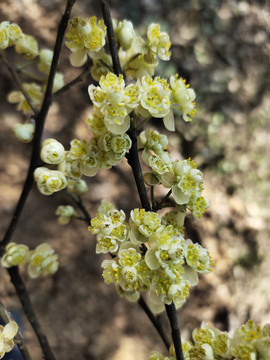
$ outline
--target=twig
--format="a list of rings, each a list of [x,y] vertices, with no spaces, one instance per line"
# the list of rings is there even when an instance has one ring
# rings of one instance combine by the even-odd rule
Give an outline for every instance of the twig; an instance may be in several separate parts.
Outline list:
[[[31,358],[26,346],[22,335],[19,329],[14,339],[17,345],[23,356],[24,360],[31,360]],[[14,321],[11,314],[10,313],[6,308],[0,299],[0,316],[4,322],[6,324],[11,321]]]
[[[181,339],[180,328],[178,322],[177,314],[175,306],[173,302],[169,305],[165,305],[167,316],[169,320],[171,328],[171,332],[175,350],[176,358],[178,360],[184,360],[183,352],[182,348]]]
[[[80,209],[83,213],[85,216],[85,218],[80,218],[80,220],[83,220],[87,222],[88,224],[89,225],[91,221],[91,217],[84,204],[81,198],[70,192],[67,192],[68,194]]]
[[[138,301],[138,303],[147,315],[150,320],[160,336],[163,341],[164,344],[167,349],[169,351],[170,343],[163,328],[158,320],[149,308],[144,299],[141,295]]]
[[[38,110],[32,102],[31,98],[30,97],[24,88],[16,71],[13,67],[7,60],[2,53],[0,56],[2,60],[7,67],[13,79],[20,90],[23,94],[32,110],[35,115],[36,116],[37,116],[39,112]]]
[[[66,28],[67,28],[68,22],[70,15],[71,10],[76,0],[68,0],[67,3],[66,8],[59,25],[58,30],[51,67],[46,90],[42,106],[40,111],[36,117],[36,129],[33,141],[33,145],[31,158],[29,167],[27,175],[22,192],[10,223],[6,233],[3,239],[0,244],[0,257],[4,250],[4,248],[10,241],[17,224],[19,218],[23,209],[31,188],[33,184],[33,173],[38,164],[39,160],[39,155],[41,139],[46,118],[48,111],[52,101],[52,90],[54,78],[56,71],[61,48]]]
[[[53,99],[66,91],[71,87],[84,79],[89,73],[89,67],[85,68],[82,73],[75,78],[60,89],[54,93],[53,92],[53,96],[52,94]]]
[[[116,39],[115,38],[113,28],[109,6],[108,1],[104,0],[100,0],[103,16],[105,24],[107,28],[107,35],[110,49],[110,53],[111,53],[114,71],[116,75],[122,74],[122,71],[118,54],[117,47]]]
[[[24,312],[37,336],[45,359],[48,360],[55,360],[55,357],[51,349],[46,336],[41,327],[38,321],[34,312],[32,304],[26,288],[20,275],[17,267],[12,267],[7,269],[10,276],[11,281],[14,286],[19,299],[23,308]]]

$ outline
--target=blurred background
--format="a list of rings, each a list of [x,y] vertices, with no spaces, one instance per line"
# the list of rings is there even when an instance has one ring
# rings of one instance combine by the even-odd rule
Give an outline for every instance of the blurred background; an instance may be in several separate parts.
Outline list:
[[[270,217],[269,205],[270,197],[270,126],[269,122],[270,104],[270,39],[270,0],[254,1],[210,0],[136,0],[114,0],[110,3],[114,19],[130,19],[142,34],[150,22],[159,22],[162,30],[170,34],[172,45],[172,61],[159,63],[158,74],[166,78],[176,72],[187,80],[196,93],[197,112],[191,125],[178,118],[175,133],[167,133],[170,140],[170,150],[174,158],[193,158],[204,175],[205,194],[210,200],[210,208],[201,220],[195,221],[190,217],[187,223],[187,234],[195,242],[200,242],[209,249],[216,262],[214,273],[202,276],[182,309],[178,311],[183,337],[189,339],[193,329],[203,321],[209,321],[220,329],[230,331],[250,318],[259,323],[270,323],[270,253],[269,249]],[[104,285],[100,264],[107,256],[95,255],[95,240],[83,222],[75,221],[63,227],[58,223],[55,214],[57,206],[72,203],[64,191],[46,198],[33,188],[12,240],[33,247],[43,242],[49,242],[59,255],[60,269],[54,276],[32,280],[28,278],[24,268],[22,272],[36,311],[58,359],[127,360],[142,360],[153,350],[161,350],[165,355],[165,349],[145,315],[138,305],[119,298],[112,286]],[[19,143],[12,132],[12,125],[24,121],[13,105],[7,103],[6,96],[15,86],[3,63],[0,63],[1,126],[0,137],[0,180],[1,239],[5,232],[20,194],[27,170],[32,145]],[[24,32],[37,37],[40,48],[53,48],[57,26],[65,5],[63,0],[7,0],[0,3],[0,19],[18,23]],[[73,138],[90,138],[86,120],[91,108],[87,89],[90,80],[86,79],[58,98],[51,108],[43,137],[54,137],[67,147]],[[110,171],[100,171],[96,177],[87,179],[89,192],[84,198],[86,206],[93,217],[101,199],[105,197],[127,212],[140,205],[138,197],[134,197],[135,185],[128,165],[124,162]],[[0,268],[0,298],[9,310],[20,311],[20,306],[5,270]],[[102,17],[98,2],[77,0],[72,15]],[[27,322],[23,317],[24,332],[33,360],[41,358],[39,346]],[[63,48],[59,68],[68,83],[80,70],[70,68],[67,49]],[[151,124],[161,130],[160,124]]]

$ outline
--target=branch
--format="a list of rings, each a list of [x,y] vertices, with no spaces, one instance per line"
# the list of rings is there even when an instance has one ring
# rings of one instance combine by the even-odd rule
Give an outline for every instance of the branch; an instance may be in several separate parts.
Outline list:
[[[59,25],[58,30],[51,67],[49,75],[48,82],[42,106],[40,111],[36,117],[36,129],[33,141],[32,153],[29,167],[27,175],[22,192],[10,223],[6,233],[3,239],[0,244],[0,257],[5,249],[4,248],[10,241],[28,196],[34,181],[33,177],[33,173],[38,164],[39,160],[39,156],[41,140],[42,135],[44,126],[48,111],[50,107],[52,100],[52,90],[54,78],[56,71],[60,53],[63,40],[72,8],[76,0],[68,0],[67,3],[66,8]]]
[[[180,329],[178,322],[177,314],[175,306],[173,302],[169,305],[165,305],[167,316],[169,320],[171,328],[171,332],[175,350],[176,358],[178,360],[184,360],[184,357],[182,347]]]
[[[55,360],[55,357],[51,349],[46,336],[41,327],[38,321],[34,312],[32,304],[26,288],[20,275],[17,267],[12,267],[7,269],[10,276],[11,281],[14,286],[19,299],[23,308],[24,312],[37,336],[38,339],[45,358],[47,360]]]
[[[23,94],[32,110],[35,115],[36,116],[37,116],[39,112],[38,110],[32,102],[31,98],[25,90],[18,75],[16,71],[13,67],[7,60],[4,56],[3,52],[1,55],[1,58],[4,63],[7,67],[13,79],[20,90]]]
[[[170,344],[170,343],[162,326],[158,320],[151,311],[142,296],[139,297],[138,303],[140,306],[144,311],[150,320],[160,336],[163,341],[164,344],[168,351],[169,350]]]
[[[107,0],[100,0],[104,21],[107,28],[107,35],[110,49],[110,53],[111,53],[114,71],[117,76],[122,73],[122,71],[119,58],[117,49],[117,45],[114,34],[113,28],[110,11],[109,5]]]
[[[131,137],[132,143],[131,149],[127,155],[128,162],[132,169],[138,191],[140,198],[142,206],[146,211],[151,211],[151,206],[147,194],[143,177],[140,163],[139,159],[137,143],[137,136],[136,129],[129,128],[131,129],[126,133]],[[107,0],[100,0],[101,3],[104,21],[107,27],[108,34],[108,38],[110,49],[113,61],[114,72],[118,75],[122,73],[122,71],[119,59],[117,50],[117,46],[114,35],[109,7]],[[176,355],[176,360],[184,360],[182,348],[181,344],[180,331],[178,323],[176,310],[173,301],[172,304],[166,306],[167,315],[169,319],[171,328],[173,342],[175,347]],[[154,327],[156,325],[153,323]]]
[[[19,329],[14,339],[15,340],[17,345],[23,356],[24,360],[31,360],[31,358],[28,351],[21,333]],[[5,307],[1,301],[0,302],[0,316],[4,322],[6,324],[11,321],[14,321],[11,314],[10,313]]]
[[[59,95],[63,93],[69,89],[71,87],[77,83],[83,80],[89,73],[89,67],[88,67],[84,69],[82,73],[75,78],[60,89],[54,93],[53,94],[53,99]]]
[[[85,216],[85,218],[81,218],[80,220],[83,220],[89,225],[91,221],[91,217],[84,204],[81,198],[70,192],[67,192],[68,194],[72,199],[81,211],[82,211]]]

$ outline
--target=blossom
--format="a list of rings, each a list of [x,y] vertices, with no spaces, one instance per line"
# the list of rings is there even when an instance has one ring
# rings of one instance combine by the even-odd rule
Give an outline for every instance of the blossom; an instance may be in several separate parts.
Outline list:
[[[31,142],[31,141],[33,138],[35,130],[35,125],[32,123],[27,123],[25,124],[18,124],[14,125],[13,130],[17,139],[21,141],[26,143]]]
[[[28,260],[29,253],[29,249],[26,245],[18,244],[11,242],[6,246],[4,255],[3,256],[1,260],[2,267],[3,266],[7,268],[14,266],[22,265],[26,263]]]
[[[173,107],[174,108],[181,111],[183,115],[183,117],[186,122],[191,121],[191,118],[194,117],[195,111],[195,103],[194,101],[196,96],[194,90],[191,88],[189,86],[184,79],[180,78],[178,80],[178,76],[177,74],[170,77],[170,84],[172,89],[173,101],[172,99]]]
[[[87,55],[95,58],[96,56],[99,57],[99,55],[96,55],[102,48],[105,45],[106,27],[104,24],[103,20],[96,21],[98,19],[94,16],[89,19],[85,19],[78,17],[69,20],[68,27],[68,32],[66,35],[67,40],[65,44],[73,53],[70,57],[70,61],[73,66],[78,67],[84,65],[87,59]]]
[[[39,54],[40,60],[38,65],[38,69],[43,72],[47,74],[49,73],[53,56],[53,51],[49,49],[42,49]]]
[[[39,53],[38,48],[38,44],[36,40],[33,36],[23,34],[23,35],[15,44],[15,49],[17,53],[26,55],[29,58],[35,58],[38,54]]]
[[[4,326],[0,325],[0,359],[2,359],[6,353],[10,352],[13,348],[14,344],[13,338],[14,338],[18,331],[18,326],[16,322],[15,321],[11,321]]]
[[[65,150],[62,144],[56,140],[51,138],[44,140],[42,147],[40,156],[43,161],[48,164],[60,164],[65,158]]]
[[[13,103],[18,103],[17,108],[18,110],[23,112],[25,114],[32,114],[33,111],[25,97],[21,91],[11,91],[13,92],[9,93],[7,98],[8,102]],[[22,85],[26,92],[29,96],[33,105],[38,108],[40,107],[43,96],[42,90],[40,86],[34,83],[23,83]]]
[[[11,23],[11,25],[8,21],[4,21],[0,23],[0,49],[5,49],[10,46],[14,45],[14,43],[20,39],[23,35],[21,28],[16,24],[15,23]]]
[[[116,40],[119,44],[119,45],[125,49],[129,49],[131,46],[133,38],[134,40],[135,33],[132,22],[130,21],[125,20],[121,21],[113,20],[113,27]]]
[[[73,179],[68,179],[67,187],[68,191],[76,193],[77,195],[81,195],[85,194],[88,190],[88,187],[86,182],[84,181],[86,180],[80,179],[75,180]]]
[[[117,76],[113,73],[109,73],[105,76],[101,76],[98,87],[90,85],[88,89],[89,95],[95,107],[99,108],[100,113],[104,116],[104,123],[108,131],[118,135],[122,134],[128,130],[130,123],[130,118],[128,114],[138,105],[139,97],[139,87],[136,85],[130,85],[125,88],[125,83],[122,75]]]
[[[170,99],[171,91],[167,82],[166,79],[162,79],[159,77],[152,79],[149,75],[143,76],[141,80],[137,80],[140,87],[140,91],[141,95],[140,102],[142,109],[138,108],[137,107],[136,112],[144,117],[150,116],[158,118],[162,118],[166,116],[170,112],[171,104]]]
[[[149,129],[145,131],[142,131],[138,139],[138,143],[139,147],[143,147],[144,149],[151,150],[156,154],[160,155],[164,152],[163,151],[167,149],[168,141],[168,139],[166,135],[161,134],[156,130],[151,130]]]
[[[56,211],[56,215],[60,216],[59,217],[58,219],[59,223],[64,225],[69,223],[72,217],[73,217],[76,215],[76,211],[75,210],[72,206],[68,205],[65,206],[61,205],[62,206],[58,206]]]
[[[47,243],[42,243],[44,244],[39,245],[35,250],[31,251],[29,259],[28,273],[31,278],[35,278],[41,275],[45,276],[50,274],[54,274],[58,269],[58,255],[55,254],[54,251],[51,246]]]
[[[170,59],[171,54],[169,50],[171,45],[170,39],[167,33],[163,32],[160,31],[160,26],[161,25],[152,23],[148,26],[147,33],[147,45],[151,52],[152,52],[161,59],[166,61]]]
[[[160,217],[157,213],[146,211],[143,209],[133,209],[130,214],[130,218],[129,222],[131,230],[129,235],[132,242],[135,244],[146,242],[151,235],[160,227],[161,223]]]
[[[185,241],[184,252],[187,264],[193,269],[198,272],[202,273],[206,273],[211,272],[214,265],[214,263],[210,255],[209,256],[209,251],[197,243],[195,244],[189,239]]]
[[[44,195],[50,195],[65,188],[67,185],[67,181],[65,176],[62,172],[54,170],[47,169],[46,167],[38,167],[34,172],[34,177],[40,192]]]

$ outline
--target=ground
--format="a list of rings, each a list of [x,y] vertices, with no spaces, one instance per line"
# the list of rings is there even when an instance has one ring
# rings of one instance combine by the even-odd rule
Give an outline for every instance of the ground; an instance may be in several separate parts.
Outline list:
[[[197,113],[191,125],[178,119],[176,132],[169,135],[173,157],[192,157],[204,174],[205,195],[210,199],[210,208],[201,220],[195,221],[190,216],[187,226],[187,234],[194,242],[198,241],[208,248],[216,263],[213,274],[201,276],[199,285],[193,289],[186,303],[178,312],[183,337],[190,338],[193,329],[203,321],[209,321],[222,330],[232,331],[235,327],[251,318],[258,323],[270,323],[270,289],[269,230],[270,169],[267,155],[270,149],[269,114],[270,107],[269,92],[270,73],[269,64],[270,49],[269,34],[270,27],[269,1],[174,1],[158,2],[142,0],[135,2],[112,1],[113,16],[119,19],[128,18],[141,30],[150,22],[157,22],[172,35],[172,62],[162,64],[159,69],[161,76],[169,76],[175,72],[186,78],[196,92]],[[34,186],[12,240],[33,247],[43,242],[49,242],[59,255],[60,269],[54,276],[33,280],[28,278],[25,268],[21,270],[37,314],[58,359],[126,360],[145,359],[149,351],[156,349],[166,351],[146,316],[137,304],[128,302],[116,295],[112,287],[104,284],[101,274],[101,263],[107,256],[95,255],[95,240],[82,221],[74,221],[65,227],[59,224],[54,213],[58,205],[72,202],[65,192],[48,197],[42,196]],[[1,82],[0,183],[1,237],[4,235],[20,194],[27,170],[32,144],[18,143],[12,132],[12,126],[23,119],[13,106],[5,101],[6,94],[16,88],[4,66],[0,63]],[[86,119],[91,107],[87,91],[90,80],[86,79],[61,96],[51,109],[45,128],[44,137],[55,137],[67,147],[71,139],[89,136]],[[64,1],[8,0],[0,6],[0,19],[17,22],[25,32],[36,36],[41,47],[53,47],[56,26],[64,7]],[[125,161],[120,166],[109,171],[101,170],[95,178],[88,178],[89,193],[83,197],[87,208],[92,215],[104,196],[126,212],[140,205],[138,197],[134,197],[135,184],[129,167]],[[1,269],[0,296],[7,308],[20,313],[21,308],[4,269]],[[98,5],[79,0],[74,9],[74,15],[102,17]],[[24,332],[33,360],[41,359],[38,343],[27,321],[23,318]],[[67,50],[65,50],[59,64],[67,82],[79,72],[70,69]],[[150,124],[161,130],[160,124]]]

